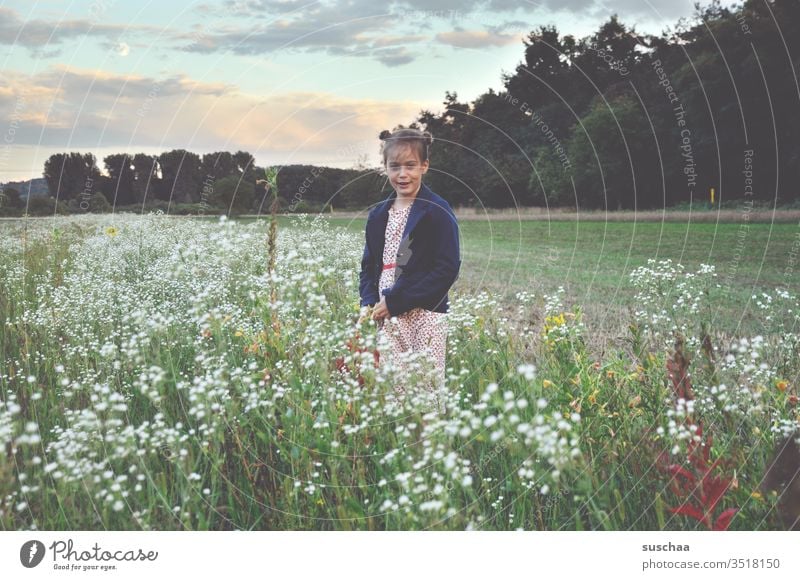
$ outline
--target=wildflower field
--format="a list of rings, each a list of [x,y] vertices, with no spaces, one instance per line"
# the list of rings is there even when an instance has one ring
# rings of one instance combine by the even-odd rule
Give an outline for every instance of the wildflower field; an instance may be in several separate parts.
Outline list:
[[[624,321],[625,335],[599,355],[588,347],[596,327],[582,304],[568,304],[563,289],[542,293],[517,290],[510,301],[459,286],[450,293],[447,413],[437,414],[424,390],[400,400],[393,395],[394,369],[381,358],[382,337],[358,307],[358,272],[364,235],[311,217],[294,218],[273,237],[274,270],[270,270],[269,235],[263,221],[199,220],[117,214],[8,222],[0,232],[0,526],[6,530],[327,530],[331,529],[396,530],[781,530],[780,494],[762,486],[775,444],[798,429],[798,380],[800,376],[800,303],[790,287],[755,293],[750,306],[758,312],[762,331],[754,335],[719,330],[714,311],[725,288],[714,265],[689,268],[670,258],[649,261],[618,283],[633,291],[636,307]],[[430,370],[423,359],[406,364],[420,379]]]

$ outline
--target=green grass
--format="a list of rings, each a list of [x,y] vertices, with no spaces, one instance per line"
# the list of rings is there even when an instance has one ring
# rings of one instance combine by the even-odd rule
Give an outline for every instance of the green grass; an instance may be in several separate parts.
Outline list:
[[[712,329],[720,337],[764,334],[765,327],[752,299],[752,295],[781,288],[791,290],[800,286],[800,225],[793,223],[742,223],[659,222],[495,220],[464,220],[460,221],[462,270],[453,292],[472,294],[485,290],[506,304],[514,303],[516,292],[525,291],[540,296],[553,293],[561,286],[565,287],[565,304],[581,304],[595,331],[589,339],[590,350],[603,351],[609,341],[625,334],[629,315],[636,306],[628,276],[636,268],[647,264],[648,259],[670,259],[685,266],[687,272],[696,271],[702,263],[715,265],[723,298],[713,306]],[[364,236],[365,218],[331,218],[325,216],[330,224]],[[288,226],[293,218],[283,215],[278,218],[281,227]],[[243,218],[242,223],[252,222],[253,218]],[[268,215],[261,218],[267,224]]]
[[[705,294],[706,278],[675,277],[704,307],[696,314],[683,305],[650,325],[662,305],[672,308],[656,283],[668,268],[654,267],[641,306],[647,317],[613,316],[635,294],[626,274],[649,258],[681,260],[691,273],[702,261],[716,264],[724,280],[726,264],[739,263],[737,274],[726,283],[732,296],[748,297],[748,277],[780,283],[792,252],[792,229],[751,228],[737,260],[737,227],[614,224],[462,223],[464,270],[452,303],[448,341],[448,418],[432,418],[422,391],[389,405],[395,374],[372,362],[377,342],[376,325],[358,318],[356,282],[364,220],[336,223],[360,235],[352,237],[317,226],[292,230],[281,223],[276,272],[281,276],[276,303],[270,297],[265,222],[254,228],[151,217],[120,220],[118,233],[107,233],[105,216],[30,229],[24,247],[12,233],[0,239],[0,447],[14,450],[0,455],[0,529],[404,529],[693,530],[706,526],[669,508],[699,503],[688,495],[693,478],[717,458],[720,481],[732,483],[712,516],[737,508],[731,530],[784,529],[776,510],[777,492],[758,491],[780,434],[798,427],[799,336],[789,332],[800,308],[797,298],[775,298],[771,309],[762,310],[764,335],[783,337],[769,344],[753,338],[731,354],[713,337],[714,356],[705,352],[706,297],[723,303],[716,321],[736,325],[737,314],[719,290]],[[697,407],[675,423],[679,377],[690,371]],[[691,450],[680,434],[701,423],[711,448],[707,460]],[[680,357],[663,347],[673,322],[686,330]],[[542,295],[562,284],[569,293],[563,305]],[[518,307],[508,302],[518,290],[535,291]],[[603,322],[625,329],[623,336],[604,335]],[[492,288],[505,304],[475,293]],[[608,348],[599,355],[588,348],[606,342]],[[693,473],[670,476],[681,465]],[[751,304],[744,311],[761,324]]]
[[[566,289],[566,302],[584,305],[586,316],[611,336],[624,332],[626,322],[620,318],[634,305],[635,292],[628,281],[628,274],[651,258],[658,260],[670,259],[685,266],[687,271],[696,271],[701,263],[714,265],[726,295],[724,302],[718,304],[712,322],[724,334],[758,334],[764,328],[750,297],[755,293],[800,284],[798,266],[792,269],[791,256],[797,261],[800,250],[800,230],[796,224],[629,223],[612,222],[476,221],[463,220],[459,225],[461,234],[462,272],[455,289],[470,293],[485,290],[511,303],[516,292],[553,293],[560,285]],[[330,223],[363,235],[365,220],[331,218]]]

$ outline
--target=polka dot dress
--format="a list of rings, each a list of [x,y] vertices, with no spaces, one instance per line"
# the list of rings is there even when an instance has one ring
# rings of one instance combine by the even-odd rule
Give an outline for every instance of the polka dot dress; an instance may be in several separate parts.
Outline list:
[[[388,355],[390,359],[395,352],[425,352],[435,365],[437,385],[426,385],[429,390],[443,389],[445,384],[445,354],[447,331],[447,323],[446,314],[419,308],[415,308],[400,315],[385,319],[382,330],[388,337],[391,351]],[[401,209],[396,209],[393,203],[389,210],[389,216],[386,228],[383,261],[384,265],[395,263],[396,256],[410,211],[411,205]],[[379,292],[394,285],[396,268],[383,269],[379,282]],[[405,392],[405,386],[395,387],[400,393]]]

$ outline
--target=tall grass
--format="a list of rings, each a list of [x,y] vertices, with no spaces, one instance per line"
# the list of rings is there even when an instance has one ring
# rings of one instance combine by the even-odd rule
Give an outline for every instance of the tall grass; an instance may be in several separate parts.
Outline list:
[[[769,333],[716,345],[707,315],[718,289],[711,265],[689,274],[670,262],[653,262],[630,277],[639,302],[624,343],[598,360],[586,350],[592,327],[580,304],[564,305],[563,292],[539,296],[521,291],[513,304],[503,304],[485,294],[453,296],[449,317],[447,414],[436,414],[432,397],[422,386],[403,399],[394,394],[396,381],[424,385],[429,361],[410,356],[403,366],[413,377],[401,377],[380,353],[388,346],[372,321],[359,319],[357,273],[362,237],[303,216],[278,232],[274,272],[269,273],[264,230],[257,224],[171,220],[149,215],[118,217],[112,227],[103,216],[62,218],[27,226],[8,226],[0,242],[0,385],[0,519],[3,529],[190,529],[194,530],[259,529],[692,529],[704,527],[679,507],[691,503],[664,464],[681,465],[704,440],[690,426],[700,423],[713,438],[709,459],[724,457],[724,493],[716,509],[737,508],[729,529],[782,529],[774,507],[778,496],[757,492],[774,442],[797,428],[798,335],[792,332],[799,312],[797,297],[783,292],[758,297]],[[676,399],[669,373],[679,352],[692,379],[693,401]]]

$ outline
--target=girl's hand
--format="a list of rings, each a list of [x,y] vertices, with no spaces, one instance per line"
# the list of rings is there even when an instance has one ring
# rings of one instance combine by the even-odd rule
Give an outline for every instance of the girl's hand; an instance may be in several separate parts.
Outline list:
[[[373,320],[380,321],[390,317],[390,315],[384,296],[379,303],[375,306],[373,310],[372,315]]]
[[[359,316],[357,323],[359,325],[363,323],[366,319],[371,317],[371,311],[373,307],[371,306],[364,306],[360,307]]]

